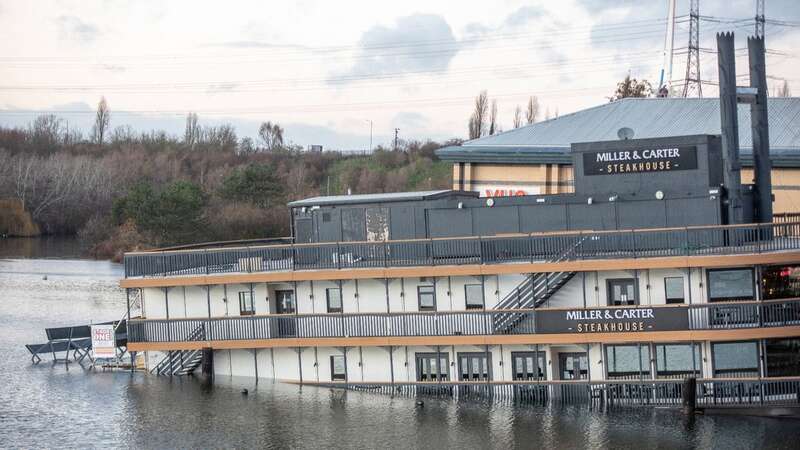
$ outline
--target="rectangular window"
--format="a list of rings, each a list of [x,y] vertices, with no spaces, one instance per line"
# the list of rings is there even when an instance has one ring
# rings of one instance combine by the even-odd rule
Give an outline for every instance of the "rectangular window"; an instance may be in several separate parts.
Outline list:
[[[648,345],[635,345],[606,345],[606,363],[608,379],[629,379],[650,378],[650,353]]]
[[[254,303],[252,293],[249,291],[242,291],[238,293],[240,310],[240,315],[251,315],[255,314]]]
[[[465,285],[465,289],[466,309],[483,309],[484,307],[483,285],[479,284],[472,284],[468,285]]]
[[[684,284],[683,277],[667,277],[664,279],[665,285],[665,298],[667,304],[680,304],[685,303]]]
[[[346,368],[345,357],[342,355],[330,355],[331,379],[333,382],[338,380],[345,381],[346,379]]]
[[[796,338],[788,338],[786,339],[770,339],[765,341],[765,345],[767,376],[769,377],[800,376],[800,339]]]
[[[756,342],[730,342],[728,343],[712,343],[712,349],[714,376],[719,377],[741,378],[744,377],[755,377],[759,376],[758,350]]]
[[[417,381],[445,381],[449,380],[449,355],[446,353],[417,353],[415,356],[416,363]]]
[[[435,311],[436,309],[435,291],[434,286],[418,286],[418,293],[419,311]]]
[[[755,300],[753,269],[747,268],[743,269],[710,269],[707,271],[708,287],[708,297],[710,302],[720,301]]]
[[[611,279],[607,280],[608,305],[612,306],[638,305],[638,302],[636,284],[636,280],[632,278],[627,279]]]
[[[762,286],[763,298],[766,300],[795,298],[800,297],[800,266],[769,266],[762,269]]]
[[[341,290],[338,288],[326,288],[327,309],[328,313],[342,313],[342,307]]]
[[[458,353],[459,373],[459,381],[491,381],[491,354],[484,352],[470,352],[468,353]]]
[[[294,291],[290,290],[275,290],[276,306],[276,314],[294,314],[296,310],[294,295]]]
[[[683,378],[686,376],[700,376],[701,372],[701,367],[700,346],[688,344],[655,344],[656,373],[658,378]]]
[[[511,352],[512,368],[512,376],[515,381],[527,381],[546,380],[546,365],[545,352],[540,351],[537,358],[536,352]]]

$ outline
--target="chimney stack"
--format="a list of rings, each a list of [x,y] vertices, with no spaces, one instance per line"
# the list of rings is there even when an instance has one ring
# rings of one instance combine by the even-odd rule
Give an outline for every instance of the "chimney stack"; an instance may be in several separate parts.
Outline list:
[[[721,121],[721,134],[723,161],[723,182],[727,195],[726,215],[728,224],[736,224],[744,222],[742,204],[740,170],[737,93],[735,63],[734,42],[734,33],[717,33],[720,107]]]
[[[751,103],[752,146],[754,165],[754,179],[756,190],[755,208],[756,212],[756,222],[765,223],[771,223],[773,219],[772,214],[772,191],[767,102],[767,81],[765,63],[765,47],[763,37],[748,37],[748,45],[750,76],[750,87],[755,89],[755,99]]]

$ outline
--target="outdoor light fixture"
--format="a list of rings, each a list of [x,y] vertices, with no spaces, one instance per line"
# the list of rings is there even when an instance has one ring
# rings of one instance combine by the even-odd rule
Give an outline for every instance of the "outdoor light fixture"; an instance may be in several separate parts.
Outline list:
[[[486,204],[489,208],[490,207],[494,206],[494,202],[495,203],[493,198],[489,198],[486,200]]]
[[[536,201],[538,203],[545,203],[546,199],[544,198],[537,198]]]
[[[587,204],[591,205],[592,203],[593,205],[593,198],[591,197],[590,196],[587,200]]]
[[[457,208],[459,209],[463,209],[463,202],[458,202]]]
[[[661,200],[664,198],[664,193],[660,190],[658,191],[656,191],[655,196],[656,199]]]
[[[616,195],[610,196],[608,200],[609,202],[613,202],[617,200],[618,199],[618,195],[614,194]]]

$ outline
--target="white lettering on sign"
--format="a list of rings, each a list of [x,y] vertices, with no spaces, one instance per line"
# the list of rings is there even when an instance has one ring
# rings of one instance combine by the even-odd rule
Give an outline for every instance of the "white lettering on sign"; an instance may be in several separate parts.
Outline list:
[[[644,160],[670,158],[680,158],[680,150],[677,148],[668,148],[666,149],[651,149],[628,151],[602,152],[596,154],[596,162],[616,162],[621,161]]]
[[[539,194],[539,188],[530,186],[508,185],[484,185],[478,184],[473,186],[472,190],[478,192],[480,197],[505,197],[516,196],[535,195]]]

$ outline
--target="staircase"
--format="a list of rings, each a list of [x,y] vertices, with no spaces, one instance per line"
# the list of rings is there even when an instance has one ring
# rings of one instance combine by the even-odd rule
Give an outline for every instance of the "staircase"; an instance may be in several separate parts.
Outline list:
[[[166,355],[150,372],[158,375],[180,376],[192,374],[202,363],[202,349],[194,350],[178,350],[168,351]],[[191,332],[185,341],[200,341],[205,340],[204,326],[200,325]]]
[[[535,273],[527,276],[517,287],[494,307],[499,310],[520,309],[532,309],[538,307],[546,302],[574,276],[577,272],[554,272],[550,273]],[[495,314],[493,321],[495,333],[500,334],[510,333],[514,327],[528,317],[528,313],[515,313],[511,312],[506,314]],[[587,237],[579,237],[576,242],[571,243],[563,252],[546,262],[555,263],[573,259],[577,250]]]

